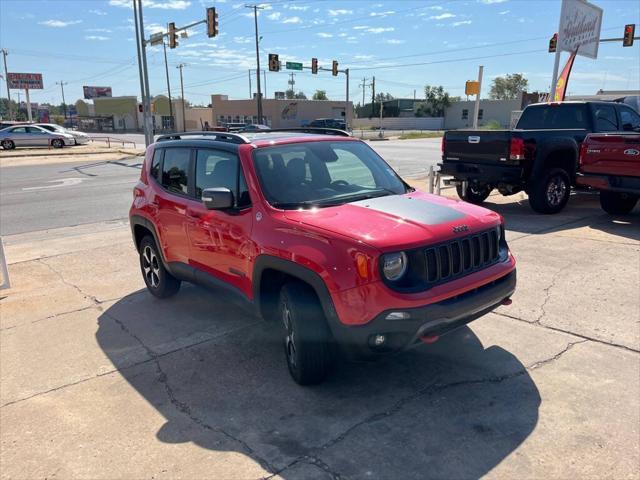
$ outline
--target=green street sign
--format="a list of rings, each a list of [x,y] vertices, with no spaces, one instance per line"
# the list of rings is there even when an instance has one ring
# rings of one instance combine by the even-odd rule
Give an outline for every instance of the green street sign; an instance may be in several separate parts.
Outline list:
[[[302,63],[294,62],[286,62],[286,69],[291,70],[303,70],[303,65]]]

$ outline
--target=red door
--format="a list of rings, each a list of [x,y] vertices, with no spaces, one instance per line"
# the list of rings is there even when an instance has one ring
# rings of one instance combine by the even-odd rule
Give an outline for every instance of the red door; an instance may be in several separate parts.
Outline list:
[[[237,155],[231,151],[207,149],[198,149],[195,158],[195,201],[190,203],[187,209],[188,231],[190,245],[189,262],[191,266],[237,288],[250,299],[252,295],[250,277],[250,260],[255,254],[254,244],[251,239],[251,231],[253,223],[253,213],[247,189]],[[226,187],[234,193],[235,207],[226,211],[207,209],[199,202],[203,188]]]

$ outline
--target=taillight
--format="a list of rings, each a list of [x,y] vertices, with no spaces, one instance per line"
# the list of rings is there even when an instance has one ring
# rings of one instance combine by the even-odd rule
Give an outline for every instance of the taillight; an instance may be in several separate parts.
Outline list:
[[[445,149],[445,137],[444,134],[441,140],[441,151],[442,155],[444,155]]]
[[[510,149],[509,156],[510,160],[521,160],[525,158],[525,146],[523,138],[511,138],[510,145]]]

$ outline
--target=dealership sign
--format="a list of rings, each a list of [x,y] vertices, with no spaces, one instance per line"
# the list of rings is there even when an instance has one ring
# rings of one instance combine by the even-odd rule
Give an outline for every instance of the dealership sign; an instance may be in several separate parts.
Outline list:
[[[558,51],[562,51],[573,52],[577,50],[577,55],[588,57],[593,59],[597,58],[603,11],[602,9],[583,0],[563,0],[561,9],[560,24],[558,32],[558,40],[557,47]]]
[[[112,97],[112,87],[84,86],[83,87],[84,99],[90,99],[104,97]]]
[[[8,87],[11,89],[25,89],[29,90],[34,89],[43,89],[43,83],[42,74],[38,73],[11,73],[7,73]]]

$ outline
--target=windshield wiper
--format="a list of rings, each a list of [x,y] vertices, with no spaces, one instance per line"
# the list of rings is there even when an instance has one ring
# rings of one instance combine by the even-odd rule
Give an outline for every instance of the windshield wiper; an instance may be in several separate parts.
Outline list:
[[[302,201],[300,202],[272,202],[271,205],[277,208],[284,209],[297,209],[299,208],[308,209],[319,206],[317,201]]]

